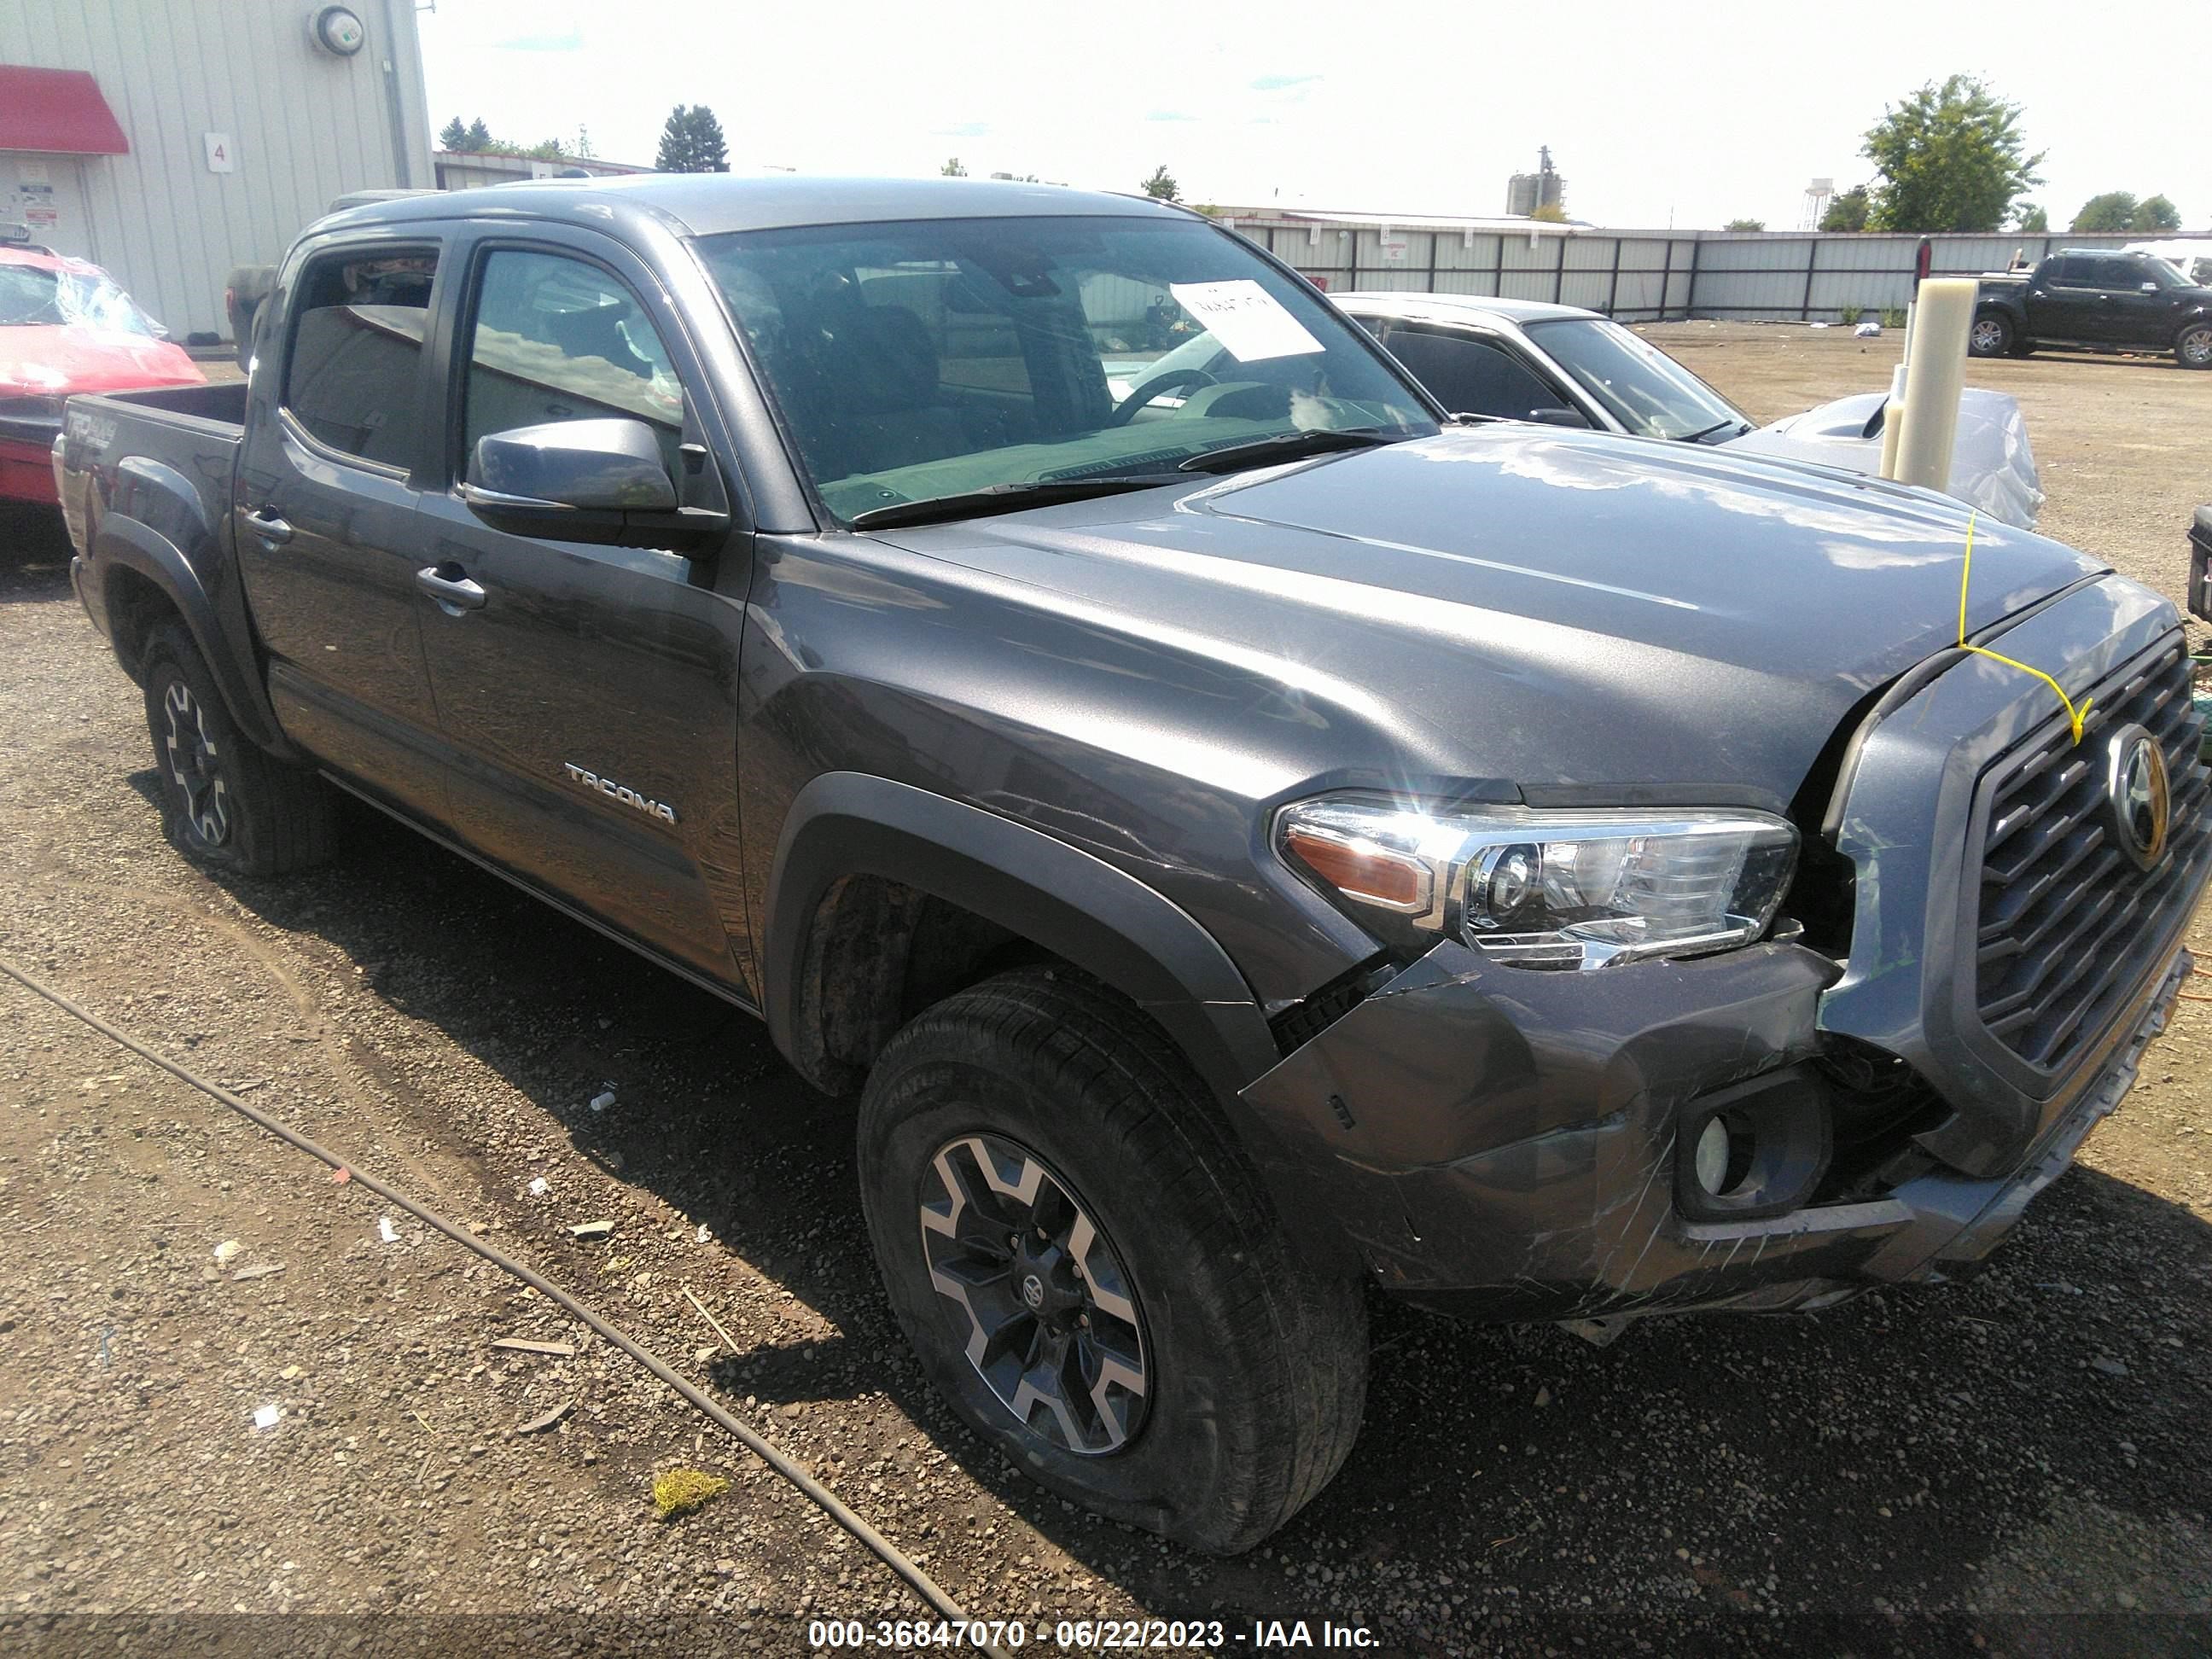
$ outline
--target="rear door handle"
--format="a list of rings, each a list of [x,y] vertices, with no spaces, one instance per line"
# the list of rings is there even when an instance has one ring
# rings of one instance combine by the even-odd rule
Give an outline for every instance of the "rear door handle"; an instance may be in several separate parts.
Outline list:
[[[242,515],[246,523],[258,538],[271,546],[281,545],[290,541],[294,533],[292,526],[272,512],[258,512],[248,508]]]
[[[415,580],[418,589],[438,602],[441,609],[449,616],[459,616],[465,611],[482,608],[487,601],[486,590],[467,576],[460,566],[449,562],[444,564],[424,568],[417,571]]]

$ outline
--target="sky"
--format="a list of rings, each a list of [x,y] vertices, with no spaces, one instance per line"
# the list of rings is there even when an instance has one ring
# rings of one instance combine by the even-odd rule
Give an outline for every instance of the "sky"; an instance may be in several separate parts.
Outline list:
[[[2047,151],[2036,199],[2061,229],[2089,195],[2116,188],[2172,198],[2190,229],[2212,228],[2212,146],[2205,137],[2201,53],[2098,48],[2075,3],[1855,0],[1850,7],[1712,3],[1686,9],[1589,0],[1545,6],[1402,0],[1382,9],[1220,0],[1192,8],[944,0],[933,6],[834,0],[761,6],[698,0],[437,0],[418,15],[434,128],[457,114],[524,144],[586,129],[597,155],[649,165],[672,105],[708,103],[724,125],[733,170],[921,175],[957,155],[975,176],[999,170],[1096,189],[1129,191],[1164,164],[1190,202],[1479,216],[1504,211],[1507,178],[1550,145],[1572,216],[1611,228],[1712,228],[1740,216],[1796,228],[1809,179],[1827,175],[1844,189],[1869,176],[1859,149],[1865,129],[1921,84],[1964,70],[2020,106],[2029,149]],[[2131,0],[2114,29],[2136,43],[2201,34],[2201,0]]]

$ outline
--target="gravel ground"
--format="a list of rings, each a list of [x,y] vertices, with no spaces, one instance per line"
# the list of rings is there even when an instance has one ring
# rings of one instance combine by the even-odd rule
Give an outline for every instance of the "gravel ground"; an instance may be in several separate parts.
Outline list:
[[[1066,1508],[981,1449],[921,1386],[876,1289],[852,1188],[851,1109],[799,1084],[749,1020],[404,832],[362,815],[333,868],[287,881],[216,883],[161,841],[137,698],[76,610],[48,520],[0,519],[1,953],[538,1267],[661,1354],[806,1463],[981,1617],[1223,1619],[1232,1648],[1264,1619],[1359,1625],[1387,1651],[2211,1651],[2212,1146],[2207,1007],[2185,1002],[2134,1094],[1972,1285],[1883,1293],[1809,1318],[1655,1321],[1601,1352],[1550,1328],[1483,1330],[1380,1308],[1367,1430],[1340,1480],[1267,1548],[1230,1563],[1196,1558]],[[113,1653],[125,1638],[230,1651],[802,1651],[810,1617],[912,1618],[919,1604],[805,1503],[617,1352],[471,1255],[0,981],[0,1646]],[[2023,397],[2051,496],[2046,526],[2178,592],[2188,506],[2203,495],[2212,380],[2145,362],[2045,359],[1977,366],[1975,379]],[[1881,381],[1891,347],[1824,331],[1679,324],[1651,332],[1762,417]],[[651,1478],[681,1464],[727,1477],[732,1489],[693,1516],[656,1521]],[[498,1337],[570,1343],[573,1357],[493,1350]],[[738,1345],[726,1353],[687,1287]]]

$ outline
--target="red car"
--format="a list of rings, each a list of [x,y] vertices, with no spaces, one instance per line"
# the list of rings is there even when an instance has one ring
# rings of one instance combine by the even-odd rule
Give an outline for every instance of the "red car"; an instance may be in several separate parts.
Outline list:
[[[204,383],[198,367],[102,269],[39,247],[0,245],[0,499],[53,504],[58,498],[49,453],[60,428],[64,399],[68,394]]]

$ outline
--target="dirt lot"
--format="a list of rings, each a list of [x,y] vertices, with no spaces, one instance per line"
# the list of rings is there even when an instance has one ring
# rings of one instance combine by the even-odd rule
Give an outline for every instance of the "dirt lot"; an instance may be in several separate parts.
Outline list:
[[[76,610],[50,523],[0,520],[0,952],[540,1267],[789,1447],[981,1617],[1224,1619],[1235,1648],[1260,1618],[1364,1625],[1381,1651],[2211,1651],[2212,1006],[2185,1002],[2134,1095],[1972,1285],[1881,1294],[1811,1318],[1655,1322],[1601,1352],[1550,1328],[1480,1330],[1380,1309],[1367,1430],[1342,1477],[1270,1547],[1231,1563],[1195,1558],[1067,1510],[984,1454],[921,1388],[877,1291],[852,1192],[851,1108],[803,1087],[749,1021],[404,832],[364,819],[337,867],[288,881],[217,884],[189,869],[160,839],[138,700]],[[371,1198],[0,981],[0,1644],[46,1652],[162,1643],[193,1650],[799,1651],[810,1617],[903,1618],[917,1609],[890,1576],[650,1378],[473,1257]],[[2212,494],[2212,379],[2150,362],[2045,358],[1978,365],[1972,379],[2022,397],[2051,495],[2045,526],[2178,593],[2188,508]],[[1829,331],[1691,325],[1652,332],[1761,417],[1882,382],[1894,348]],[[651,1475],[679,1462],[727,1475],[730,1492],[685,1520],[653,1519]],[[509,1335],[573,1343],[570,1358],[491,1350]],[[742,1352],[726,1355],[684,1291],[712,1309]],[[605,1218],[611,1237],[579,1242],[570,1225]],[[567,1401],[553,1428],[513,1432]]]

